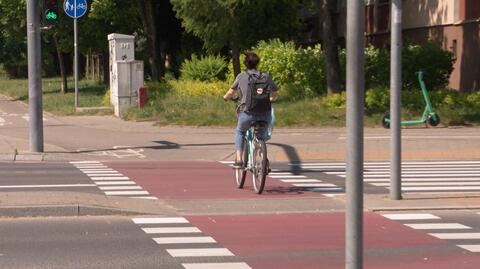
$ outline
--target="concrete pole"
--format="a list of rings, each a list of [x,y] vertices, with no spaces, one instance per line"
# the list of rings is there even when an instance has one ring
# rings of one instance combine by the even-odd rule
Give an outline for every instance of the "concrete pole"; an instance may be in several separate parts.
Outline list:
[[[390,169],[390,199],[394,200],[398,200],[402,199],[401,188],[401,109],[402,65],[402,0],[392,0],[391,37],[391,63],[390,86],[390,123],[391,139],[390,150],[391,154]]]
[[[364,104],[364,59],[365,37],[365,4],[363,0],[348,0],[347,5],[347,76],[346,80],[347,92],[347,116],[346,120],[347,134],[347,161],[346,194],[347,198],[346,209],[346,269],[363,269],[363,161],[363,126]]]
[[[30,139],[29,148],[31,152],[44,152],[43,130],[42,97],[41,72],[41,50],[40,27],[40,16],[38,0],[27,0],[27,31],[28,53],[28,73],[29,95],[29,135]]]

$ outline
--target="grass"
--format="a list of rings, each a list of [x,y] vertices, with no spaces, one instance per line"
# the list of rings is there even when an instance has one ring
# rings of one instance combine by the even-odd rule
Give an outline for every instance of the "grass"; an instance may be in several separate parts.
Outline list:
[[[84,112],[75,112],[75,95],[73,87],[74,83],[73,79],[69,78],[68,81],[69,91],[65,94],[60,93],[61,78],[48,78],[42,79],[42,86],[43,96],[42,98],[44,110],[59,115],[79,115],[104,113],[106,112],[94,112],[90,111]],[[103,106],[102,102],[106,87],[94,81],[81,80],[78,87],[79,107],[94,107]],[[28,103],[28,80],[24,79],[6,79],[0,77],[0,93],[7,95],[15,99]]]

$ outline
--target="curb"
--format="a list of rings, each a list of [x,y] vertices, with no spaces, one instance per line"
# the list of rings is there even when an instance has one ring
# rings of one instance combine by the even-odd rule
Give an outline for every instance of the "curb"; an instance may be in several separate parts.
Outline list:
[[[120,209],[122,208],[113,208],[97,206],[92,206],[77,204],[67,204],[63,205],[51,205],[29,206],[14,206],[0,207],[0,217],[18,218],[21,217],[63,217],[86,216],[96,216],[119,215],[127,216],[134,215],[149,215],[152,213]]]

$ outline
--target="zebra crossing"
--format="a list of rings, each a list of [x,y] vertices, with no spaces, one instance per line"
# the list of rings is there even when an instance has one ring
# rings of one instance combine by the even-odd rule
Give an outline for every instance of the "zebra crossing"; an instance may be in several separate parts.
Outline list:
[[[469,192],[480,191],[480,161],[407,161],[402,163],[402,192]],[[389,188],[390,184],[390,166],[389,162],[366,162],[364,165],[364,182],[377,187]],[[346,163],[326,163],[302,163],[301,166],[303,172],[321,172],[330,175],[346,178]]]
[[[442,218],[436,215],[428,213],[401,213],[399,214],[396,213],[392,214],[382,214],[382,216],[391,220],[399,221],[400,223],[413,229],[421,230],[426,232],[430,235],[439,239],[448,240],[452,241],[457,246],[470,252],[480,253],[480,232],[470,232],[475,228],[459,223],[445,222]],[[476,213],[480,215],[480,212]]]
[[[150,195],[148,191],[143,190],[142,187],[137,185],[134,181],[115,170],[112,169],[98,161],[72,161],[71,164],[87,175],[104,194],[108,196],[123,196],[133,198],[158,200],[158,198]]]
[[[290,172],[284,172],[278,169],[271,169],[271,172],[267,175],[271,179],[278,180],[282,182],[287,183],[297,188],[300,188],[306,191],[310,191],[322,193],[326,195],[331,195],[328,193],[334,193],[343,192],[343,188],[336,185],[332,183],[326,183],[319,179],[314,178],[310,178],[304,175],[295,174]],[[234,162],[232,161],[221,161],[221,163],[232,166]]]
[[[141,217],[139,218],[132,218],[132,221],[140,227],[146,234],[151,235],[153,240],[171,256],[175,258],[195,258],[202,257],[215,259],[215,262],[210,262],[182,263],[182,266],[186,269],[252,269],[246,263],[236,261],[235,255],[229,249],[219,246],[215,239],[206,235],[199,229],[191,224],[186,218],[180,217]]]

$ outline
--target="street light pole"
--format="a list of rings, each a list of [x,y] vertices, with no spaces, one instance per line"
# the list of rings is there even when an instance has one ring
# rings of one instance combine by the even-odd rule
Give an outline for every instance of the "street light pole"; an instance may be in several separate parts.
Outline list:
[[[364,95],[364,59],[365,37],[365,4],[363,0],[347,0],[347,76],[346,80],[347,96],[347,116],[346,120],[347,134],[347,152],[346,195],[346,269],[363,269],[363,161],[363,135]]]
[[[40,27],[39,22],[40,18],[38,0],[27,0],[27,31],[28,53],[28,73],[29,95],[29,125],[30,131],[29,135],[30,139],[30,143],[29,147],[31,152],[44,152],[43,137],[43,123],[42,100],[41,69],[41,50]]]
[[[392,0],[391,36],[391,61],[390,94],[390,121],[391,141],[390,182],[390,199],[394,200],[398,200],[402,199],[401,188],[401,116],[401,107],[402,67],[402,0]]]

